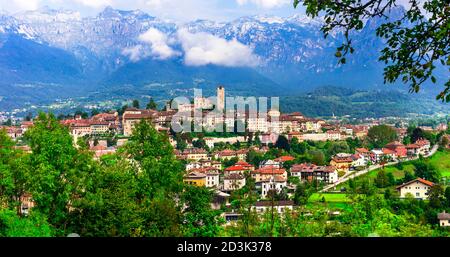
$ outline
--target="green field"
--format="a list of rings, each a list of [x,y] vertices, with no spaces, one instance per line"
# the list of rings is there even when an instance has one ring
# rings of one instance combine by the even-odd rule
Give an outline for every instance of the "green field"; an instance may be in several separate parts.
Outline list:
[[[450,177],[450,151],[439,151],[434,155],[427,160],[441,173],[442,177]],[[403,163],[403,170],[399,170],[395,165],[391,166],[385,167],[385,171],[388,173],[392,173],[396,179],[402,179],[406,171],[414,173],[414,166],[411,162]],[[365,178],[368,178],[372,180],[376,178],[379,169],[370,172],[355,179],[359,181]],[[344,187],[348,187],[348,182],[343,183],[336,187],[339,189]]]
[[[321,202],[322,198],[324,197],[326,202],[331,203],[348,203],[352,201],[348,198],[347,199],[347,195],[343,193],[315,193],[313,194],[312,194],[308,201],[311,203]]]
[[[430,159],[430,163],[431,163],[440,171],[442,176],[445,177],[450,177],[450,151],[439,151]]]

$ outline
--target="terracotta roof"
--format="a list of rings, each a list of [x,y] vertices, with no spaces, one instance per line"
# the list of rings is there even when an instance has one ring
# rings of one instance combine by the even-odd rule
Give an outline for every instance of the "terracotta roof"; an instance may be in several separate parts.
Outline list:
[[[253,173],[251,174],[269,174],[269,175],[273,174],[277,174],[281,175],[285,174],[286,171],[287,170],[274,167],[263,167],[265,168],[261,168],[251,172]]]
[[[291,172],[330,172],[330,173],[335,171],[336,170],[334,167],[330,166],[319,166],[312,164],[303,163],[303,164],[292,165]]]
[[[295,160],[295,158],[291,156],[282,156],[276,159],[275,160],[275,161],[280,162],[284,162],[291,161]]]
[[[405,183],[397,187],[397,189],[401,188],[407,185],[411,184],[415,182],[418,182],[426,185],[431,187],[435,185],[433,182],[420,178],[416,178],[418,179],[415,179],[411,181]]]
[[[383,154],[389,155],[390,154],[395,154],[395,151],[391,151],[393,150],[387,148],[383,148],[383,150],[382,148]]]
[[[252,167],[254,166],[244,161],[240,161],[236,163],[236,165],[244,167]]]
[[[369,153],[369,150],[365,148],[356,148],[356,151],[362,153]]]
[[[331,159],[337,163],[348,163],[353,162],[352,158],[350,157],[338,157],[336,156]]]
[[[237,165],[236,165],[229,167],[224,170],[227,171],[244,171],[249,169],[246,167],[241,166]]]

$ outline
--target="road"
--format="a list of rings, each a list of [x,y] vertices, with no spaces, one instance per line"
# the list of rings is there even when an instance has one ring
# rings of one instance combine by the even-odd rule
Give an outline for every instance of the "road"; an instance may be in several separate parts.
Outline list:
[[[352,179],[360,176],[366,174],[371,171],[382,168],[382,165],[373,165],[368,168],[354,173],[348,174],[339,179],[336,183],[326,186],[321,190],[318,192],[326,192],[336,187],[341,184],[346,182],[350,179]],[[439,146],[436,144],[431,150],[429,154],[423,157],[429,157],[433,155],[437,152]],[[384,165],[385,167],[394,165],[398,163],[398,161],[394,162],[391,162]],[[409,160],[416,160],[420,158],[418,157],[414,158]]]

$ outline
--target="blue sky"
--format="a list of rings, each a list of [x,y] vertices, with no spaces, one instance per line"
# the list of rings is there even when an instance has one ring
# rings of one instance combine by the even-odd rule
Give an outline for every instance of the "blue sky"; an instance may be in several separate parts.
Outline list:
[[[96,14],[108,5],[118,9],[129,10],[140,9],[150,14],[161,18],[179,21],[188,21],[198,19],[207,19],[219,21],[225,21],[248,15],[263,15],[290,16],[299,13],[304,13],[301,9],[294,10],[292,0],[0,0],[0,8],[10,13],[20,12],[26,10],[34,10],[46,6],[57,9],[61,8],[79,11],[83,16],[91,16]]]

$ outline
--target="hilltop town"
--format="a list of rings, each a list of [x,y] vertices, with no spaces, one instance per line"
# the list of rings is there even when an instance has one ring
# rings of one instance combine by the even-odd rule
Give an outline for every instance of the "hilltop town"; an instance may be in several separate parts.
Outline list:
[[[228,222],[234,222],[242,215],[231,203],[237,192],[249,189],[255,193],[257,201],[253,205],[254,210],[262,214],[270,208],[274,208],[281,214],[287,209],[293,210],[298,202],[296,196],[299,184],[306,183],[314,185],[315,192],[340,192],[349,188],[340,186],[355,178],[380,168],[432,156],[436,153],[439,144],[445,143],[444,148],[450,148],[447,132],[447,124],[442,124],[434,129],[417,128],[413,131],[405,127],[397,127],[377,123],[356,125],[344,124],[306,117],[299,112],[291,113],[284,113],[271,109],[264,113],[256,111],[225,111],[225,87],[218,87],[216,98],[195,98],[191,103],[179,104],[173,109],[169,101],[163,110],[131,108],[125,108],[121,114],[117,111],[100,113],[84,118],[78,115],[60,120],[61,124],[68,128],[76,145],[79,140],[87,142],[96,159],[100,160],[105,156],[116,153],[119,148],[127,144],[136,124],[146,120],[159,132],[167,137],[174,150],[174,156],[184,164],[183,182],[187,184],[211,189],[215,196],[211,205],[214,209],[223,210],[222,217]],[[408,193],[418,199],[427,199],[429,190],[435,183],[421,178],[412,179],[396,187],[400,198],[406,198]],[[191,124],[198,121],[198,117],[189,116],[199,109],[202,118],[200,122],[201,132],[175,132],[172,128],[178,114],[189,114],[184,122]],[[21,140],[23,134],[33,126],[33,119],[21,122],[20,126],[3,126],[9,136],[17,142],[18,148],[30,152],[30,148]],[[30,195],[22,205],[24,213],[34,204]],[[432,142],[424,136],[440,132],[440,137]],[[245,124],[245,130],[240,132],[236,130],[237,123]],[[226,132],[213,131],[220,124]],[[381,128],[388,132],[378,132]]]

